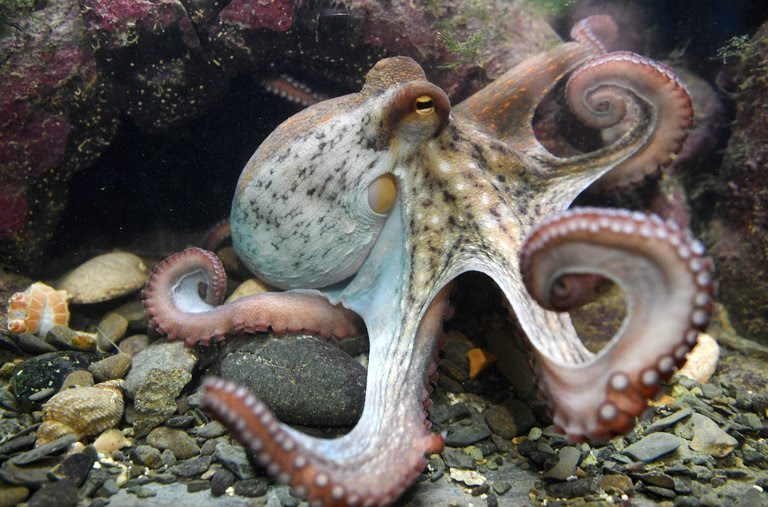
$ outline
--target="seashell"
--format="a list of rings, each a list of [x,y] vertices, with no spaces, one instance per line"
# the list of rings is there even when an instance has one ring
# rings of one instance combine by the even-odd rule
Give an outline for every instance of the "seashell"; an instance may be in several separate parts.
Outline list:
[[[43,337],[56,325],[67,325],[70,317],[67,302],[67,293],[61,290],[57,290],[41,282],[35,282],[24,291],[13,294],[8,303],[8,330],[14,334],[30,333]]]
[[[87,261],[65,276],[59,283],[59,288],[67,292],[74,303],[94,303],[113,299],[130,293],[143,287],[148,277],[148,269],[140,257],[127,252],[113,252],[95,257]]]
[[[89,387],[81,387],[60,391],[44,404],[42,408],[43,413],[42,422],[37,432],[36,446],[50,442],[68,434],[76,434],[81,437],[86,436],[92,436],[117,425],[123,415],[124,403],[122,391],[126,382],[122,380],[111,380]]]

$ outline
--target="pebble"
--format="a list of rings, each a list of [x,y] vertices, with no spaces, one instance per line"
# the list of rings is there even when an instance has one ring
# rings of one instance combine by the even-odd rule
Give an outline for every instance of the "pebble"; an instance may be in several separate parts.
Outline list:
[[[193,493],[207,490],[211,488],[211,483],[206,480],[196,479],[198,480],[193,480],[186,483],[187,490],[189,493]]]
[[[164,464],[159,450],[149,445],[139,445],[132,448],[129,455],[134,462],[146,466],[151,469],[155,469],[160,468]]]
[[[481,417],[473,417],[471,424],[466,424],[462,421],[453,424],[448,427],[448,431],[445,437],[445,445],[453,447],[464,447],[475,443],[487,438],[491,435],[491,430]]]
[[[54,352],[58,350],[57,348],[43,339],[33,334],[26,333],[19,336],[17,340],[18,347],[25,352],[35,355]]]
[[[132,366],[126,378],[126,389],[129,395],[133,397],[135,413],[133,422],[134,430],[138,436],[146,435],[150,430],[164,421],[177,410],[176,399],[182,390],[192,378],[192,370],[196,362],[194,350],[185,346],[183,342],[166,342],[161,340],[154,343],[133,358]]]
[[[698,342],[686,356],[686,363],[677,371],[675,375],[688,377],[702,384],[707,383],[715,372],[720,354],[720,348],[716,340],[706,333],[699,333],[698,338]]]
[[[451,480],[463,483],[468,486],[478,486],[484,484],[488,479],[475,470],[470,470],[455,468],[449,468],[449,475]]]
[[[561,448],[558,452],[558,460],[554,467],[545,472],[544,477],[550,479],[560,480],[563,481],[576,474],[576,470],[581,458],[581,452],[577,448],[569,446]]]
[[[136,331],[145,332],[149,324],[149,318],[146,313],[141,300],[135,300],[129,301],[121,305],[114,310],[114,313],[121,315],[128,321],[128,330],[136,332]],[[124,339],[121,343],[121,348],[123,347]]]
[[[69,350],[92,351],[96,350],[96,336],[90,333],[73,330],[67,326],[61,325],[55,325],[48,332],[45,337],[45,341],[49,343],[58,349]]]
[[[215,448],[215,456],[224,466],[232,472],[240,479],[248,479],[254,477],[255,473],[251,465],[244,447],[240,445],[232,445],[225,442],[219,442]]]
[[[16,456],[9,461],[15,465],[27,465],[44,459],[50,456],[58,454],[65,450],[71,444],[77,441],[77,435],[69,434],[48,443],[39,446],[31,450]]]
[[[197,430],[196,435],[203,438],[210,439],[215,438],[221,436],[227,432],[226,428],[220,422],[216,421],[212,421]]]
[[[257,497],[265,495],[267,493],[269,481],[266,477],[256,477],[256,478],[241,480],[234,483],[234,494],[245,497]]]
[[[605,474],[601,480],[600,487],[608,493],[612,491],[617,491],[623,493],[629,493],[633,491],[633,482],[631,478],[623,474]]]
[[[657,432],[646,436],[637,442],[625,448],[623,453],[639,461],[649,462],[674,451],[685,441],[674,435],[663,432]]]
[[[68,507],[75,506],[78,501],[78,493],[77,486],[69,480],[61,480],[49,483],[43,486],[31,496],[28,502],[28,507],[48,507],[52,506],[63,507]]]
[[[124,378],[131,366],[132,356],[125,353],[118,353],[93,363],[87,369],[91,372],[96,380],[100,382],[111,380]]]
[[[173,452],[174,456],[180,460],[184,460],[200,454],[200,449],[193,438],[188,435],[185,431],[161,426],[150,431],[146,438],[146,443],[160,450],[168,449]]]
[[[670,415],[657,420],[652,423],[646,428],[645,433],[648,434],[663,430],[674,425],[690,416],[693,412],[690,406],[677,411]]]
[[[25,501],[29,496],[30,492],[28,488],[23,486],[0,486],[0,507],[12,507]]]
[[[12,386],[14,394],[23,407],[30,409],[39,408],[40,404],[30,398],[42,390],[52,389],[57,392],[68,375],[76,370],[86,368],[93,362],[99,359],[98,354],[85,352],[71,352],[61,351],[43,354],[29,359],[18,366],[12,377]]]
[[[516,436],[524,434],[535,424],[535,416],[528,405],[518,400],[509,400],[503,404],[493,406],[484,412],[486,422],[492,431],[503,438],[510,439]]]
[[[76,370],[65,377],[60,390],[64,390],[75,387],[90,387],[94,385],[94,377],[91,372],[84,370]]]
[[[116,428],[112,428],[104,431],[102,434],[97,437],[93,444],[96,450],[105,454],[109,454],[123,448],[128,445],[128,441],[120,430]]]
[[[546,491],[552,496],[557,497],[564,497],[568,498],[581,497],[597,492],[600,484],[597,477],[587,477],[582,479],[578,479],[570,481],[549,483],[545,487]]]
[[[75,486],[79,487],[84,483],[94,464],[97,458],[97,453],[94,447],[88,446],[81,452],[75,453],[68,456],[58,465],[51,472],[59,478],[66,478],[71,481]]]
[[[270,407],[278,418],[285,422],[313,426],[344,426],[353,425],[361,414],[365,398],[366,370],[352,357],[330,344],[308,335],[296,335],[256,340],[249,338],[231,343],[232,350],[221,361],[221,376],[245,387]]]
[[[169,472],[170,472],[178,476],[189,478],[190,477],[194,477],[203,473],[210,467],[212,459],[211,456],[201,456],[190,460],[181,461],[169,468]]]
[[[120,350],[124,353],[134,356],[149,346],[149,337],[145,334],[137,334],[128,337],[121,341],[120,346]]]
[[[720,428],[716,423],[706,416],[699,414],[693,414],[690,421],[692,433],[692,438],[690,444],[690,448],[695,451],[702,452],[717,458],[723,458],[732,452],[734,448],[738,445],[738,441]]]
[[[275,494],[282,507],[297,507],[301,501],[299,499],[292,496],[287,486],[279,486],[275,488]]]
[[[449,448],[445,448],[442,454],[442,458],[447,466],[450,467],[468,469],[472,469],[476,468],[475,460],[468,454],[461,449]]]
[[[226,491],[235,481],[235,476],[229,471],[225,469],[221,469],[216,472],[211,480],[211,494],[215,497],[223,495]]]
[[[129,323],[126,318],[118,313],[113,312],[108,314],[101,320],[97,326],[98,341],[100,349],[108,351],[112,350],[121,340],[125,335],[127,331]]]

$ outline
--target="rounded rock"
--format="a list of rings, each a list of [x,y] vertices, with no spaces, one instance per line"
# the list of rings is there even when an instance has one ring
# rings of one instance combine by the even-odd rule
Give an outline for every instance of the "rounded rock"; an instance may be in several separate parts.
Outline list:
[[[85,304],[111,300],[138,290],[144,286],[148,275],[147,267],[141,258],[128,252],[113,252],[95,257],[87,261],[65,276],[58,285],[59,289],[67,292],[72,303]]]

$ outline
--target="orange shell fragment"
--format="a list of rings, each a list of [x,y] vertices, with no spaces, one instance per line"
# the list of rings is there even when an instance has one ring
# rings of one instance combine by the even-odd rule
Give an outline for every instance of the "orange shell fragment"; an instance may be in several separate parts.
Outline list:
[[[54,325],[68,325],[70,316],[67,301],[67,293],[53,288],[41,282],[36,282],[28,287],[25,291],[13,294],[8,303],[8,330],[14,334],[32,333],[43,337]]]
[[[467,358],[469,362],[469,378],[472,379],[476,378],[479,373],[489,365],[497,360],[496,356],[495,356],[486,350],[481,348],[472,348],[467,353]]]

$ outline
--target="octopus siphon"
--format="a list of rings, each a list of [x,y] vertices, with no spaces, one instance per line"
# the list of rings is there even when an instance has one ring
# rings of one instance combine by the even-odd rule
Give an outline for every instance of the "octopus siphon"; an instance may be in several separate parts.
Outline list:
[[[712,264],[701,243],[676,224],[642,212],[599,208],[568,208],[579,194],[596,184],[604,188],[626,188],[659,171],[680,150],[693,117],[691,98],[668,67],[631,52],[606,52],[604,41],[616,32],[610,17],[594,16],[575,25],[571,41],[527,59],[454,108],[442,89],[428,82],[419,64],[405,56],[383,59],[370,70],[360,92],[320,102],[287,119],[257,149],[239,178],[230,218],[233,244],[240,259],[261,279],[286,291],[256,295],[221,305],[225,284],[224,268],[213,253],[195,247],[173,255],[156,266],[144,291],[144,305],[154,327],[172,339],[184,339],[188,345],[218,341],[230,334],[271,330],[277,334],[302,331],[341,339],[367,331],[370,345],[365,405],[356,427],[336,440],[310,437],[278,421],[266,405],[241,387],[215,377],[204,382],[204,404],[226,424],[271,475],[314,505],[385,505],[394,502],[424,469],[427,455],[443,450],[443,437],[430,431],[425,411],[436,372],[452,280],[469,270],[486,274],[498,286],[530,346],[541,395],[548,399],[554,424],[573,440],[604,440],[629,430],[663,381],[680,365],[712,317]],[[596,354],[585,349],[565,311],[583,302],[583,279],[596,274],[621,286],[628,306],[624,322],[609,343]],[[588,128],[613,131],[604,146],[588,153],[554,155],[537,137],[531,124],[538,105],[563,79],[566,104]]]

